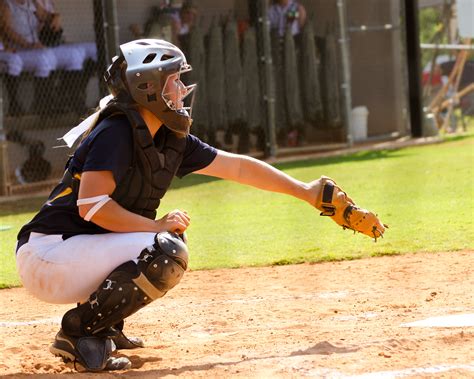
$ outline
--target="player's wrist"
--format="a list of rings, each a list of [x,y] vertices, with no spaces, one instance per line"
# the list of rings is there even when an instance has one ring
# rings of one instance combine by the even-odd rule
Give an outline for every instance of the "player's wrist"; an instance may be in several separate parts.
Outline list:
[[[166,231],[165,223],[164,222],[163,218],[159,218],[161,219],[154,220],[154,232],[158,233]]]
[[[314,201],[315,197],[310,183],[302,183],[299,187],[299,193],[297,197],[304,201],[305,201],[311,205],[314,205]]]

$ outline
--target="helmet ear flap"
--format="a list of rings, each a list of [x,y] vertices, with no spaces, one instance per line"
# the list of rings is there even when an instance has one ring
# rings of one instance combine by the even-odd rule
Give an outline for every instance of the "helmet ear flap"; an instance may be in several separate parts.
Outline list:
[[[104,74],[104,78],[111,93],[115,97],[122,96],[129,93],[126,82],[125,76],[125,72],[127,65],[127,63],[123,55],[121,55],[115,59]]]

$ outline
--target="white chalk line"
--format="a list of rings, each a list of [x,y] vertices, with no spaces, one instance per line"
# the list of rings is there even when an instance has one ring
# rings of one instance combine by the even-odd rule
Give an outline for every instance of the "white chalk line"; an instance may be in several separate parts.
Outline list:
[[[474,327],[474,313],[469,314],[460,314],[431,317],[426,319],[420,320],[413,322],[401,324],[402,327],[465,327]]]
[[[351,379],[394,379],[401,378],[414,375],[425,374],[436,374],[449,371],[456,370],[463,370],[470,371],[474,372],[474,362],[466,364],[445,364],[428,367],[410,368],[400,370],[388,371],[384,371],[368,373],[352,376],[343,376],[344,378]]]
[[[0,321],[0,327],[7,327],[24,326],[37,325],[52,324],[50,325],[60,324],[62,318],[60,317],[57,317],[53,318],[48,318],[35,320],[21,321]]]

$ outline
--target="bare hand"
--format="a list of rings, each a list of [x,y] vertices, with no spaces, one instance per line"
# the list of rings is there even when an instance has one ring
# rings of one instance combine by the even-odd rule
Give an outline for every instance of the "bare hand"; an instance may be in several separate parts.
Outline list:
[[[59,14],[57,13],[55,13],[51,15],[51,18],[50,25],[53,30],[57,32],[60,31],[61,27],[61,19]]]
[[[184,233],[190,223],[190,218],[186,211],[177,210],[173,210],[164,216],[160,219],[156,221],[159,231],[165,231],[174,232],[180,234]]]
[[[40,42],[35,42],[37,43],[33,43],[29,45],[29,48],[32,49],[40,49],[44,48],[44,45]]]

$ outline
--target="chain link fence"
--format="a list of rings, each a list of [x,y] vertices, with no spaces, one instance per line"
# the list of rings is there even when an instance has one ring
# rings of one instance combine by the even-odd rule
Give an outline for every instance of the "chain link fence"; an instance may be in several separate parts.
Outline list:
[[[3,193],[17,193],[35,191],[41,187],[52,185],[62,174],[65,161],[69,152],[62,148],[56,148],[61,144],[57,139],[71,127],[94,106],[99,95],[98,86],[99,71],[92,4],[73,2],[53,2],[48,0],[32,1],[1,0],[0,5],[0,70],[2,86],[2,111],[3,140],[7,142],[2,155]]]
[[[3,130],[1,187],[4,194],[26,193],[52,186],[62,174],[69,151],[58,139],[87,115],[107,91],[101,78],[107,64],[116,53],[118,44],[139,38],[162,38],[181,46],[194,70],[184,79],[198,83],[194,112],[193,134],[221,149],[262,157],[288,151],[302,151],[306,148],[331,144],[343,145],[346,141],[344,122],[339,35],[336,1],[309,0],[301,2],[301,8],[288,8],[282,16],[275,9],[276,1],[232,1],[98,0],[79,2],[68,0],[53,2],[49,0],[0,0],[1,7],[0,18],[1,26],[0,75],[2,83],[3,115],[1,114]],[[388,4],[401,3],[397,0],[383,0]]]

